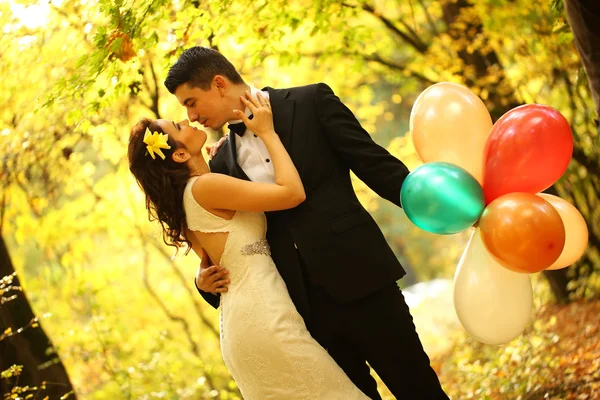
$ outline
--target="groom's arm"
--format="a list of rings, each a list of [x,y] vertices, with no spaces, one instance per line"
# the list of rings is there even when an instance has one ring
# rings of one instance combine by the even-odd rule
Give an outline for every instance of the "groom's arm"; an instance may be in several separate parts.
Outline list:
[[[203,285],[202,276],[203,271],[208,271],[209,268],[212,268],[216,266],[209,266],[209,263],[203,259],[200,268],[199,268],[194,281],[196,288],[206,302],[216,309],[220,306],[220,293],[212,293],[205,291],[199,288]]]
[[[334,150],[357,176],[380,196],[400,206],[400,191],[405,178],[409,173],[408,168],[399,160],[393,156],[384,148],[373,141],[367,131],[363,128],[350,110],[340,100],[334,93],[329,86],[320,82],[316,87],[316,94],[315,98],[317,114],[321,125],[324,129],[327,138]]]

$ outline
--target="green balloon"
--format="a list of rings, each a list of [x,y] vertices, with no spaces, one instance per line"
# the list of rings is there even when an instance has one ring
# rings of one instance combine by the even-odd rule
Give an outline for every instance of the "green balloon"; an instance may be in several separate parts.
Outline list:
[[[480,217],[485,207],[485,200],[483,190],[478,181],[467,171],[456,165],[444,162],[431,162],[420,166],[410,173],[404,181],[401,191],[401,204],[408,218],[418,227],[429,232],[439,234],[451,234],[460,232],[472,226]]]

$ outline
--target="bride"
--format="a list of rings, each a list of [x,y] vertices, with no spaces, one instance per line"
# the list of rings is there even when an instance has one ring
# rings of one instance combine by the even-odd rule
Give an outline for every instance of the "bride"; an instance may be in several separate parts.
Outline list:
[[[207,137],[205,132],[190,126],[187,121],[177,123],[165,120],[142,120],[131,131],[128,153],[130,169],[146,196],[146,204],[150,217],[160,222],[165,243],[178,247],[189,245],[197,255],[204,249],[211,259],[228,270],[232,279],[227,292],[221,296],[221,348],[224,361],[245,398],[249,400],[278,399],[369,399],[351,381],[329,355],[310,335],[290,298],[285,285],[272,260],[266,238],[266,222],[263,211],[276,211],[296,207],[305,200],[305,192],[297,171],[274,129],[269,100],[259,94],[256,98],[248,93],[240,99],[252,112],[253,120],[237,109],[236,114],[265,144],[271,156],[276,178],[276,184],[250,182],[210,172],[201,152]]]

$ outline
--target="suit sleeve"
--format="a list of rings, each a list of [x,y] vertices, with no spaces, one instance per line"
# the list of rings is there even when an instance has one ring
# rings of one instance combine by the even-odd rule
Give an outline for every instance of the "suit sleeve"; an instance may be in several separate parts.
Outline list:
[[[327,139],[332,146],[334,150],[356,175],[360,179],[380,196],[400,207],[400,191],[405,178],[409,173],[408,168],[399,160],[393,156],[384,148],[374,142],[368,133],[360,124],[353,114],[340,100],[334,93],[329,86],[320,82],[316,87],[316,108],[319,121],[324,130]]]
[[[194,279],[194,284],[199,293],[200,293],[206,302],[216,309],[219,307],[220,303],[220,294],[214,294],[206,292],[203,291],[199,289],[196,283],[196,279]]]

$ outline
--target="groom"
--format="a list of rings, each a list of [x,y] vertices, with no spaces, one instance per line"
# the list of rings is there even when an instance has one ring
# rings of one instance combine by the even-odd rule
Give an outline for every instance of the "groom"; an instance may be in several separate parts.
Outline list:
[[[325,83],[287,89],[264,88],[262,93],[270,97],[275,128],[298,170],[306,191],[306,201],[295,209],[267,213],[267,237],[274,260],[293,301],[312,335],[330,354],[356,385],[370,398],[381,399],[367,363],[375,370],[397,399],[447,399],[424,351],[403,296],[396,283],[405,273],[374,220],[358,201],[351,183],[350,170],[382,197],[400,206],[400,188],[409,171],[404,164],[374,142],[350,111]],[[186,109],[190,120],[215,130],[236,119],[233,109],[244,109],[239,97],[247,91],[258,92],[246,84],[230,62],[217,51],[202,47],[194,47],[183,52],[168,74],[164,84]],[[264,144],[244,126],[231,123],[231,132],[210,163],[211,171],[255,181],[274,182],[273,168]],[[226,291],[226,271],[213,272],[217,267],[201,270],[197,283],[200,293],[215,308],[219,306],[220,293]]]

